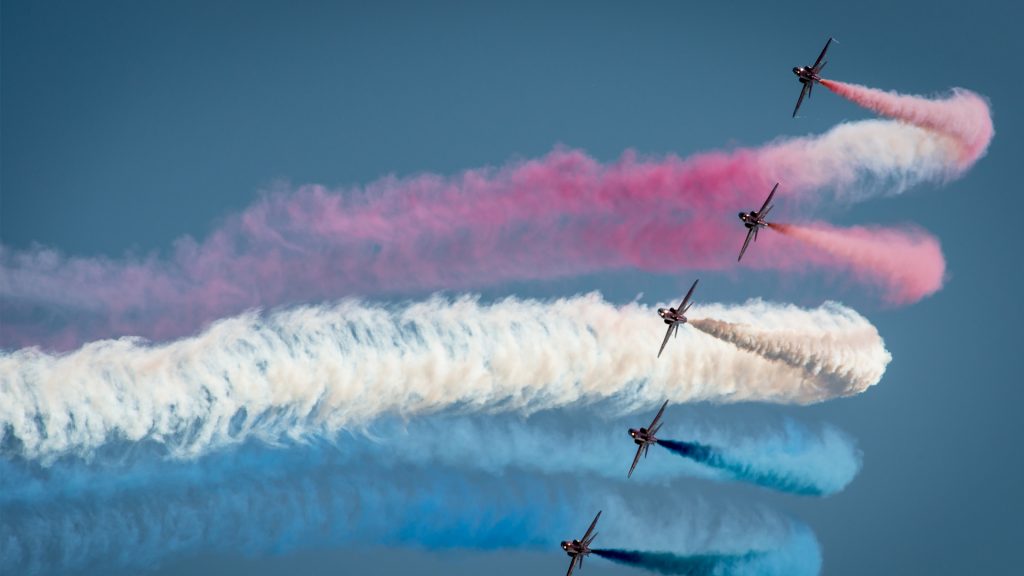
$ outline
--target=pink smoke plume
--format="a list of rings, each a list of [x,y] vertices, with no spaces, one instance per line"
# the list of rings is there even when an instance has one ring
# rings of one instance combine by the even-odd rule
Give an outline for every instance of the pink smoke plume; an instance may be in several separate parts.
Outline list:
[[[494,169],[470,170],[453,177],[423,175],[404,179],[386,178],[359,190],[332,192],[316,185],[270,195],[229,219],[202,242],[187,237],[177,241],[169,260],[153,256],[143,259],[67,258],[50,249],[15,250],[0,246],[0,346],[42,345],[64,349],[93,338],[129,335],[163,339],[188,334],[210,320],[251,308],[362,294],[410,294],[437,289],[462,289],[514,280],[540,279],[627,268],[668,273],[691,269],[732,269],[745,232],[735,217],[736,210],[757,208],[774,182],[782,181],[774,215],[826,201],[826,189],[840,200],[854,201],[873,190],[891,193],[923,181],[943,181],[963,170],[961,149],[922,112],[926,129],[900,122],[875,120],[841,125],[819,136],[781,140],[762,147],[701,154],[684,159],[672,156],[644,160],[629,152],[616,162],[604,165],[579,151],[557,150],[543,157]],[[925,295],[933,279],[863,272],[872,260],[850,252],[832,252],[849,260],[821,257],[820,244],[791,242],[782,250],[770,250],[772,243],[787,241],[767,234],[742,265],[791,271],[812,266],[851,271],[854,279],[879,286],[892,302],[905,303]],[[941,101],[917,100],[923,108],[947,107],[951,116],[965,116],[963,92]],[[900,250],[899,242],[921,243],[895,231],[885,250]],[[937,248],[924,274],[944,266]]]
[[[948,136],[959,152],[955,168],[959,173],[973,165],[986,151],[994,135],[994,128],[989,107],[984,98],[968,90],[954,89],[951,96],[942,100],[928,100],[917,96],[900,94],[832,80],[824,79],[820,82],[836,94],[883,116],[903,121]]]
[[[904,304],[917,301],[938,291],[944,282],[945,264],[939,243],[934,237],[921,230],[910,227],[901,229],[893,228],[857,227],[838,229],[823,223],[803,225],[771,224],[771,228],[821,250],[821,260],[832,260],[839,267],[845,266],[861,283],[882,287],[884,300],[894,304]]]

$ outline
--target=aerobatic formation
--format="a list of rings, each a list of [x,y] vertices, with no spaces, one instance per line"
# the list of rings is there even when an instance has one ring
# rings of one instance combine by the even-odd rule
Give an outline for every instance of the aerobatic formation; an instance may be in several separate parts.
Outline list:
[[[792,422],[769,438],[738,440],[721,430],[676,441],[661,436],[668,405],[699,401],[807,404],[859,394],[880,381],[891,358],[875,326],[852,309],[831,301],[813,309],[754,300],[738,305],[701,304],[691,313],[697,279],[674,308],[611,304],[596,293],[551,301],[438,296],[397,307],[371,304],[359,296],[467,287],[624,268],[670,273],[691,269],[722,270],[739,265],[787,272],[815,267],[839,271],[892,304],[912,303],[940,289],[946,269],[937,238],[915,227],[834,227],[821,222],[768,222],[777,192],[787,215],[836,199],[848,203],[960,176],[983,156],[994,133],[986,100],[964,89],[933,101],[824,79],[830,37],[813,64],[792,68],[802,87],[792,117],[818,85],[887,118],[841,124],[824,135],[776,141],[761,148],[643,161],[630,154],[609,167],[567,150],[501,169],[469,171],[457,178],[389,179],[345,196],[314,187],[269,197],[223,225],[207,241],[181,240],[171,260],[119,261],[65,258],[50,249],[0,250],[0,459],[0,563],[22,573],[88,570],[97,563],[122,561],[110,543],[130,538],[152,564],[174,551],[208,551],[228,525],[250,525],[235,544],[250,551],[281,547],[238,510],[244,501],[261,515],[353,523],[312,537],[332,542],[427,542],[443,547],[543,546],[579,511],[607,510],[604,541],[622,539],[623,549],[593,548],[600,511],[580,538],[560,541],[573,575],[590,555],[667,574],[817,574],[822,559],[807,527],[765,513],[747,548],[702,535],[710,550],[665,551],[694,534],[673,531],[662,544],[628,540],[644,522],[607,486],[684,475],[740,481],[794,494],[827,496],[845,488],[860,467],[860,456],[851,440],[832,428],[815,434]],[[578,438],[560,424],[531,425],[552,411],[586,408],[626,415],[661,404],[648,426],[627,429],[634,448],[591,429]],[[555,492],[531,479],[537,474],[592,475],[599,486]],[[425,533],[419,516],[451,510],[451,524],[437,534]],[[736,227],[727,210],[758,205],[760,209],[737,213],[747,233],[734,263]],[[730,538],[751,522],[725,517],[714,520]],[[644,461],[653,445],[679,456],[670,463]],[[416,468],[414,488],[394,469]],[[147,501],[138,487],[150,487],[163,496]],[[469,519],[476,513],[497,521],[485,527]],[[762,230],[769,237],[742,260]],[[183,535],[194,527],[209,540]],[[500,487],[515,482],[514,498]]]

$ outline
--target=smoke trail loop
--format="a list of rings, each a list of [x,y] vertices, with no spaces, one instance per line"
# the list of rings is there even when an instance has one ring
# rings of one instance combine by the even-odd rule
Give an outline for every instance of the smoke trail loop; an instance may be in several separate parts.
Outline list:
[[[212,320],[253,308],[368,294],[410,295],[438,289],[464,289],[500,283],[628,269],[665,273],[696,269],[733,270],[738,231],[731,215],[737,209],[758,205],[774,183],[782,181],[779,201],[812,208],[826,201],[855,202],[878,194],[896,194],[922,182],[943,182],[960,175],[983,155],[993,134],[990,111],[983,98],[965,90],[935,101],[825,81],[827,87],[898,121],[873,120],[841,124],[822,135],[774,141],[760,147],[677,157],[643,158],[629,151],[617,162],[604,164],[577,150],[558,149],[544,157],[490,169],[471,170],[448,177],[429,175],[384,179],[362,188],[332,192],[318,185],[269,195],[239,214],[229,217],[204,240],[184,238],[176,242],[171,256],[121,259],[68,257],[51,248],[16,249],[0,245],[0,347],[40,345],[67,351],[89,340],[125,335],[167,340],[191,334]],[[889,281],[935,286],[935,277],[899,277],[859,272],[864,260],[839,251],[823,259],[817,250],[796,245],[749,261],[750,266],[784,271],[805,270],[810,266],[855,271],[854,280],[900,295],[899,305],[927,296],[928,290],[903,290]],[[944,260],[937,249],[915,252],[929,263],[909,270],[923,274],[944,269]],[[920,248],[913,238],[890,234],[890,247],[906,241]]]

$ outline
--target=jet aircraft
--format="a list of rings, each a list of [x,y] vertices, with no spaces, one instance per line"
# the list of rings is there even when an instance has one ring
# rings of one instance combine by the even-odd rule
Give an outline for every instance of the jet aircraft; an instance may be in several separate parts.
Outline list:
[[[820,73],[827,63],[823,59],[829,46],[834,39],[830,37],[814,64],[810,66],[794,67],[793,72],[798,78],[802,86],[800,94],[795,108],[793,112],[793,117],[795,117],[805,96],[810,97],[815,82],[820,82],[821,78]]]
[[[657,443],[656,434],[661,427],[660,420],[668,404],[668,400],[666,400],[650,425],[646,428],[642,427],[639,430],[631,428],[627,431],[638,446],[638,448],[627,477],[631,477],[632,472],[634,471],[642,454],[646,457],[650,445]]]
[[[566,576],[570,576],[577,565],[582,569],[584,557],[591,553],[590,545],[597,535],[592,533],[601,515],[601,511],[599,511],[591,524],[581,539],[561,542],[562,549],[570,556],[571,560],[569,568]]]
[[[659,358],[673,332],[677,335],[679,326],[687,322],[685,314],[692,304],[689,301],[696,286],[699,281],[698,278],[693,284],[678,308],[658,308],[658,314],[669,326],[658,354]]]
[[[758,230],[769,225],[765,218],[772,208],[770,204],[780,183],[776,183],[760,210],[745,213],[741,211],[738,215],[747,230],[746,238],[739,254],[738,261],[742,260],[742,257],[747,249],[752,237],[756,242],[758,234]]]

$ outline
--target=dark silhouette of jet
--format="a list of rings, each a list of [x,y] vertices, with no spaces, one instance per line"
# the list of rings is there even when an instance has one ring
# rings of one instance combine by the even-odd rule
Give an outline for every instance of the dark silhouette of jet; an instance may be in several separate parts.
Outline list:
[[[591,524],[581,539],[561,542],[562,549],[570,556],[571,560],[569,568],[566,576],[570,576],[577,565],[582,569],[584,557],[591,553],[590,545],[597,535],[596,533],[592,533],[601,515],[601,511],[599,511]]]
[[[627,477],[631,477],[631,475],[635,469],[642,454],[646,457],[650,445],[657,443],[658,439],[655,436],[661,426],[659,422],[668,404],[668,400],[666,400],[650,425],[646,428],[642,427],[639,430],[631,428],[627,431],[638,446],[638,448]]]
[[[752,237],[756,242],[759,228],[768,227],[769,223],[765,219],[772,207],[770,204],[780,183],[776,183],[760,210],[745,213],[741,211],[738,215],[743,224],[747,229],[747,235],[738,257],[739,262],[747,249]]]
[[[821,81],[820,73],[827,63],[823,59],[829,46],[834,39],[830,37],[814,64],[810,66],[794,67],[793,72],[798,78],[802,86],[800,94],[795,108],[793,112],[793,117],[795,117],[805,96],[810,97],[814,84]]]
[[[659,358],[673,332],[677,335],[679,326],[688,322],[685,314],[692,304],[689,301],[696,286],[699,281],[698,278],[693,284],[678,308],[658,308],[658,314],[669,326],[658,353]]]

